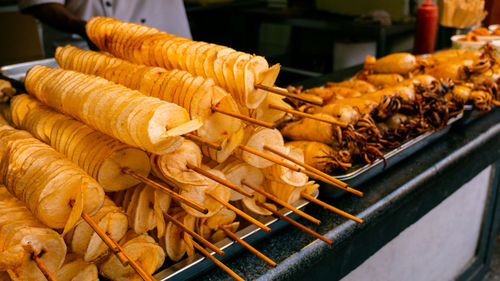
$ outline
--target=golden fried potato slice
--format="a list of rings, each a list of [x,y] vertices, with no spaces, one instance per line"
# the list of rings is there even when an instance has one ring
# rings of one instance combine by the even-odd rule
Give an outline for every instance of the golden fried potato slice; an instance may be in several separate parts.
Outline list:
[[[282,136],[280,132],[276,129],[261,128],[257,128],[250,133],[250,136],[246,142],[246,146],[250,147],[264,153],[276,156],[276,155],[264,149],[264,145],[267,145],[271,147],[279,150],[284,153],[288,153],[289,149],[284,147],[284,141]],[[274,163],[254,154],[243,151],[241,153],[241,159],[253,166],[259,168],[265,168],[270,166],[274,164]]]

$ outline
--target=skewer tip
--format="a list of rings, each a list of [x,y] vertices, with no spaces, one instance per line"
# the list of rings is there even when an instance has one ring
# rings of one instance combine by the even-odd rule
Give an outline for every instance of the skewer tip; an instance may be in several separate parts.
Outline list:
[[[348,186],[346,186],[346,190],[352,193],[361,197],[365,196],[364,195],[364,193],[358,190],[352,188]]]

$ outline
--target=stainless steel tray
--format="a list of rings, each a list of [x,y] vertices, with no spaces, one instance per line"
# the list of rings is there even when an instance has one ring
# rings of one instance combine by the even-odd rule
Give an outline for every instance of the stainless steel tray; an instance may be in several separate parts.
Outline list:
[[[446,127],[438,131],[424,133],[412,139],[405,142],[399,147],[384,153],[385,161],[386,159],[386,164],[385,168],[383,159],[378,159],[371,164],[367,164],[354,170],[342,175],[331,175],[352,187],[355,188],[365,182],[384,171],[384,169],[391,167],[424,147],[448,132],[450,129],[452,124],[462,118],[463,114],[460,114],[455,117],[450,119]],[[318,181],[320,184],[320,189],[321,195],[333,198],[337,198],[345,194],[347,192],[324,182]]]
[[[155,278],[162,281],[185,280],[191,279],[198,276],[216,266],[210,260],[199,254],[193,256],[182,260],[174,264],[167,265],[154,275]],[[236,234],[247,242],[252,244],[265,238],[271,235],[288,224],[286,221],[270,216],[261,221],[272,230],[270,233],[265,232],[256,226],[251,224],[237,231]],[[4,66],[0,67],[0,74],[9,79],[16,82],[22,83],[27,70],[38,64],[54,67],[59,67],[54,58]],[[226,237],[225,239],[214,244],[225,252],[224,257],[219,257],[213,252],[210,253],[222,261],[228,259],[246,249],[238,243]],[[297,219],[299,216],[286,208],[282,208],[279,212],[293,219]],[[303,209],[310,201],[300,200],[291,205],[299,209]],[[320,190],[315,190],[311,195],[317,198]]]
[[[12,80],[19,82],[23,81],[27,70],[34,66],[39,64],[42,65],[46,65],[52,67],[59,67],[59,66],[54,58],[47,59],[33,61],[16,64],[3,66],[0,67],[0,74]]]
[[[168,281],[186,280],[191,279],[202,274],[207,271],[216,266],[214,263],[207,258],[197,253],[193,256],[189,258],[186,258],[177,263],[160,270],[154,277],[159,280],[163,281],[170,280]],[[252,224],[236,232],[238,236],[250,244],[257,242],[271,235],[289,224],[286,221],[272,217],[266,217],[262,222],[272,229],[270,233],[265,232],[256,226]],[[214,244],[225,252],[224,257],[219,257],[213,252],[210,253],[222,261],[226,260],[246,249],[238,243],[226,238]],[[299,218],[299,216],[286,208],[281,208],[279,212],[293,219]],[[309,202],[305,200],[300,200],[292,204],[296,208],[301,209],[305,207]],[[317,197],[320,191],[316,190],[310,195]]]

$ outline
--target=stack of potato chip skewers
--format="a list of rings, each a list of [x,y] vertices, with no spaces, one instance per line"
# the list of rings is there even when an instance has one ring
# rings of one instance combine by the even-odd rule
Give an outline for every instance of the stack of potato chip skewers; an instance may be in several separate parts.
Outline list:
[[[47,114],[48,109],[35,100],[25,96],[16,97],[11,108],[11,119],[18,126],[30,130],[36,136],[54,146],[99,180],[111,190],[124,189],[135,178],[148,182],[140,172],[129,167],[119,166],[129,164],[114,163],[135,154],[139,154],[137,147],[161,154],[151,157],[156,176],[165,179],[186,196],[179,208],[175,207],[169,208],[170,201],[164,193],[143,185],[131,188],[114,195],[115,201],[124,206],[129,217],[129,223],[136,232],[152,231],[151,226],[161,236],[162,232],[168,240],[167,254],[175,259],[183,256],[183,246],[189,254],[194,252],[193,248],[203,251],[201,247],[191,239],[189,233],[196,238],[195,233],[184,225],[180,233],[177,228],[183,223],[190,226],[194,220],[197,231],[216,239],[225,233],[229,234],[236,224],[230,210],[218,206],[219,211],[209,218],[203,218],[203,212],[189,209],[197,205],[190,200],[202,195],[202,203],[207,204],[206,210],[210,212],[210,207],[216,203],[227,207],[232,205],[223,204],[232,197],[220,184],[204,179],[205,185],[197,185],[186,181],[185,172],[199,170],[218,175],[215,179],[232,187],[244,195],[249,195],[241,187],[256,191],[256,185],[262,183],[251,178],[241,178],[236,171],[247,165],[247,170],[254,167],[231,157],[232,164],[224,163],[218,168],[238,179],[233,183],[224,179],[224,175],[220,171],[200,168],[201,161],[193,163],[185,162],[186,169],[173,174],[168,165],[154,168],[161,159],[185,146],[184,151],[192,151],[199,147],[183,140],[179,147],[176,137],[199,127],[197,120],[189,121],[182,112],[173,106],[149,99],[142,98],[141,102],[148,102],[150,105],[137,107],[141,103],[123,102],[128,99],[141,98],[137,93],[99,79],[94,77],[87,77],[77,73],[38,67],[29,72],[26,81],[28,91],[54,108],[71,115],[106,133],[127,143],[114,146],[107,142],[102,148],[96,148],[95,152],[106,152],[106,157],[90,156],[74,147],[84,147],[79,140],[93,133],[94,142],[86,142],[97,144],[108,137],[104,136],[100,138],[87,127],[75,120],[69,120],[57,113],[42,121],[37,121],[39,116]],[[316,187],[307,181],[307,177],[281,168],[270,162],[256,157],[244,150],[236,156],[261,168],[270,167],[264,174],[273,179],[267,192],[261,188],[259,194],[270,194],[274,192],[279,203],[279,196],[290,202],[311,191]],[[256,130],[249,127],[242,129],[242,138],[251,143],[256,143],[276,134],[276,130],[262,129]],[[274,207],[269,203],[262,203],[266,199],[255,195],[244,203],[249,211],[273,213]],[[95,256],[95,248],[103,249],[95,239],[88,238],[89,244],[80,248],[93,250],[86,256],[90,259]],[[297,151],[284,147],[279,137],[274,137],[279,145],[274,147],[298,156]],[[165,113],[173,110],[179,118],[162,119],[160,112],[162,107]],[[103,216],[113,221],[122,221],[124,216]],[[104,184],[106,179],[121,178],[115,186],[108,179],[108,184]],[[275,189],[277,180],[284,180],[283,188]],[[127,93],[122,99],[107,93]],[[108,106],[113,109],[106,113],[101,111]],[[34,108],[38,108],[38,113],[27,113]],[[69,236],[75,237],[77,233],[75,228]],[[299,188],[294,188],[290,183],[300,184]],[[113,171],[117,174],[108,175],[105,171]],[[116,167],[121,168],[122,173],[116,173]],[[179,235],[184,230],[183,239],[178,239]],[[196,220],[192,214],[197,214],[201,219]],[[178,243],[171,243],[172,239],[177,239]],[[23,104],[28,105],[27,110],[23,109]],[[166,176],[163,170],[169,170]],[[225,221],[224,226],[218,221]],[[164,137],[169,141],[165,144]],[[220,219],[214,219],[220,214]],[[77,89],[70,88],[77,85]],[[191,175],[186,178],[192,180]],[[168,223],[165,227],[165,218]],[[258,174],[260,170],[255,168]]]

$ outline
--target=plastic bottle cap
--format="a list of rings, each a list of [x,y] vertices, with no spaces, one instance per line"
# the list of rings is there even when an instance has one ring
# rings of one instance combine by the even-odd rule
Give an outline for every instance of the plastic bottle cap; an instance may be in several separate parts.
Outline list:
[[[419,9],[437,9],[437,7],[433,1],[431,0],[426,0],[426,2],[423,2],[419,7]]]

